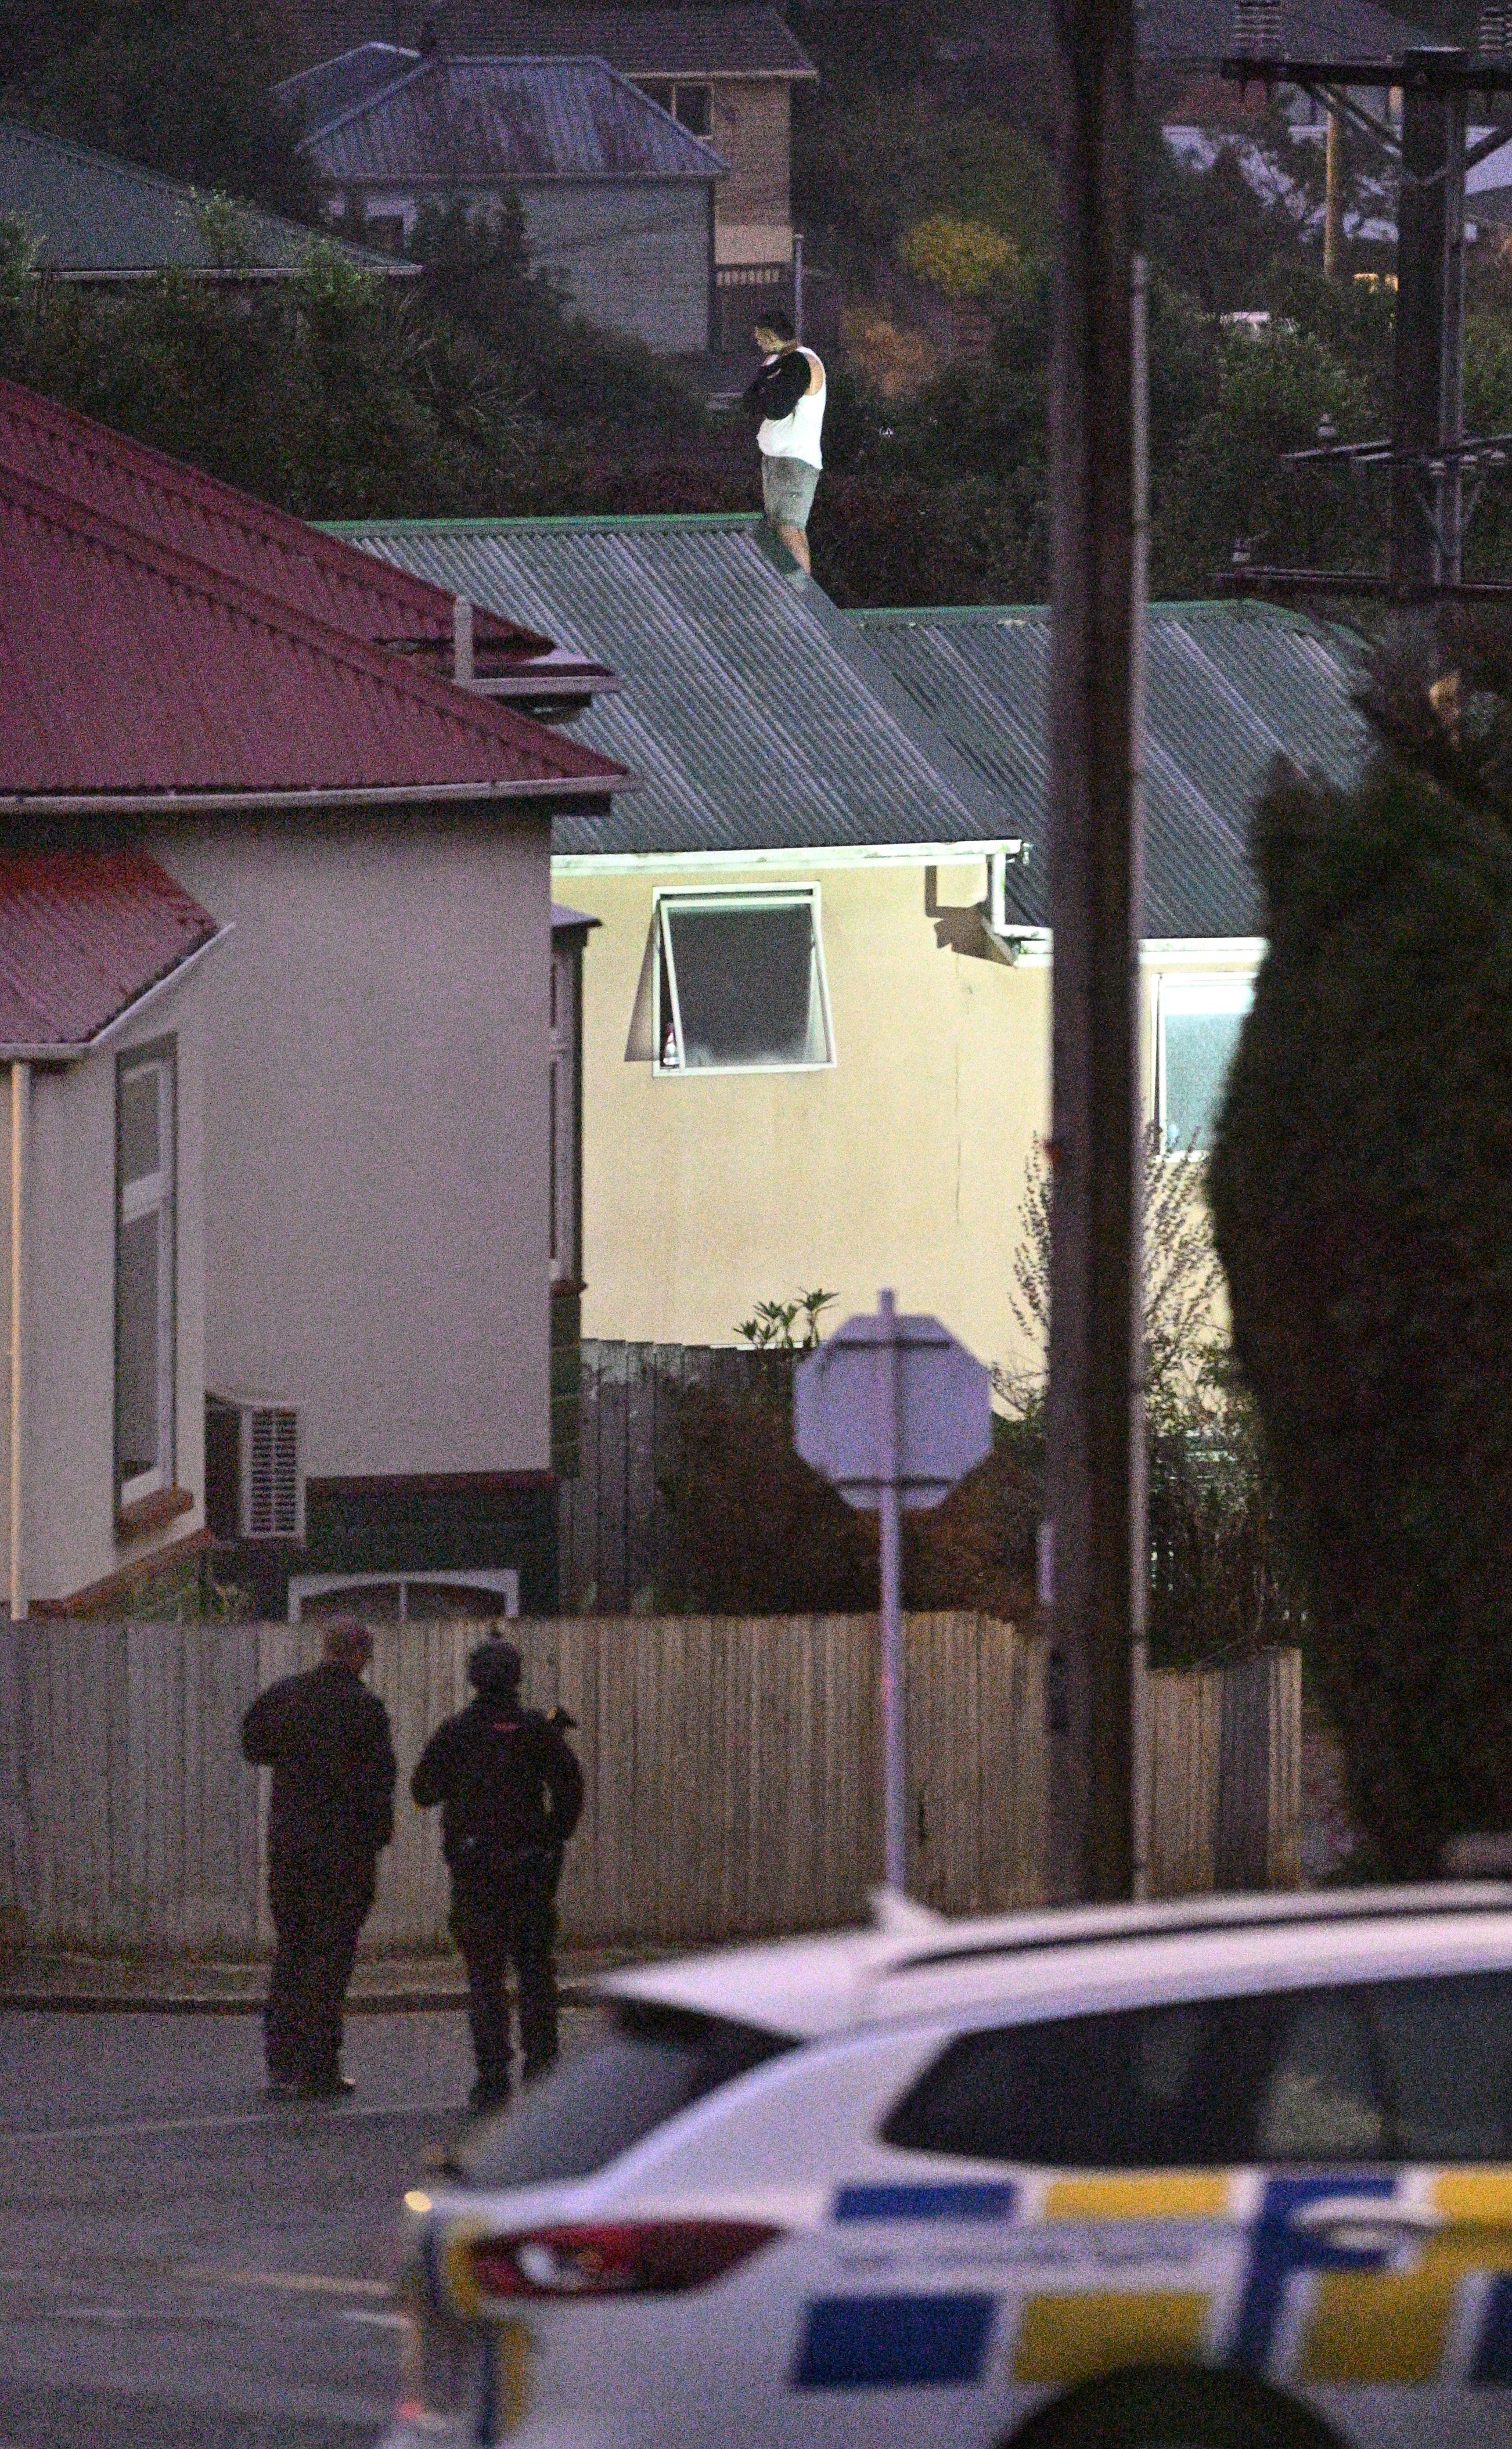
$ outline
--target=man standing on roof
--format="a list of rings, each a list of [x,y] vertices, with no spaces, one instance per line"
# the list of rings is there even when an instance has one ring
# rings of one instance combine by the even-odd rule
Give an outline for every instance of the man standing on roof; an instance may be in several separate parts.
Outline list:
[[[817,355],[798,345],[792,322],[782,310],[772,310],[755,328],[754,338],[765,363],[745,395],[746,404],[762,417],[756,441],[762,457],[764,506],[768,524],[805,574],[812,569],[805,529],[823,465],[821,436],[826,399],[826,372]]]

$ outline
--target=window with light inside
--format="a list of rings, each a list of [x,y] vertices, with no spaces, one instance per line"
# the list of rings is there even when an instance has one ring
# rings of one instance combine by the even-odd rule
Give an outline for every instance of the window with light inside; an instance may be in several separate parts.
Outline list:
[[[118,1500],[125,1505],[169,1486],[173,1478],[175,1342],[174,1258],[175,1227],[175,1068],[172,1045],[165,1043],[121,1057],[117,1076],[117,1208],[115,1431]]]
[[[1157,1098],[1162,1147],[1167,1154],[1201,1153],[1212,1147],[1216,1120],[1243,1022],[1252,1001],[1253,981],[1247,974],[1225,976],[1160,980],[1158,1014]]]
[[[656,903],[656,1068],[663,1073],[824,1068],[834,1060],[823,964],[817,888],[759,895],[665,895]]]

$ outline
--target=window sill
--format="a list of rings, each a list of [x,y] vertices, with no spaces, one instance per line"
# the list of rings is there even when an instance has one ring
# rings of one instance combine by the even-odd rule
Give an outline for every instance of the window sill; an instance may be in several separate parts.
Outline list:
[[[124,1542],[145,1536],[193,1509],[196,1500],[191,1492],[175,1486],[145,1495],[126,1505],[117,1507],[115,1524],[117,1540]]]

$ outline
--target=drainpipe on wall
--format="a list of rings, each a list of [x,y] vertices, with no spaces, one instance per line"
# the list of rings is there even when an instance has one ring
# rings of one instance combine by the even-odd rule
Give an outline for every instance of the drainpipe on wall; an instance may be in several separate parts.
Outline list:
[[[30,1112],[31,1065],[14,1060],[10,1066],[10,1615],[12,1623],[27,1619],[29,1609],[24,1536],[24,1464],[26,1430],[24,1326],[26,1186]]]

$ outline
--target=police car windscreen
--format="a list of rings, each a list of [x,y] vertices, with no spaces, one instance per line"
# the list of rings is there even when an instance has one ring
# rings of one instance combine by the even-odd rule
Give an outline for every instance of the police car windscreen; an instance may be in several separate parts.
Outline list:
[[[470,2184],[487,2189],[565,2181],[596,2172],[691,2103],[798,2044],[787,2036],[711,2015],[626,2002],[614,2011],[612,2030],[600,2042],[565,2058],[516,2107],[483,2125],[459,2147],[456,2161]]]

